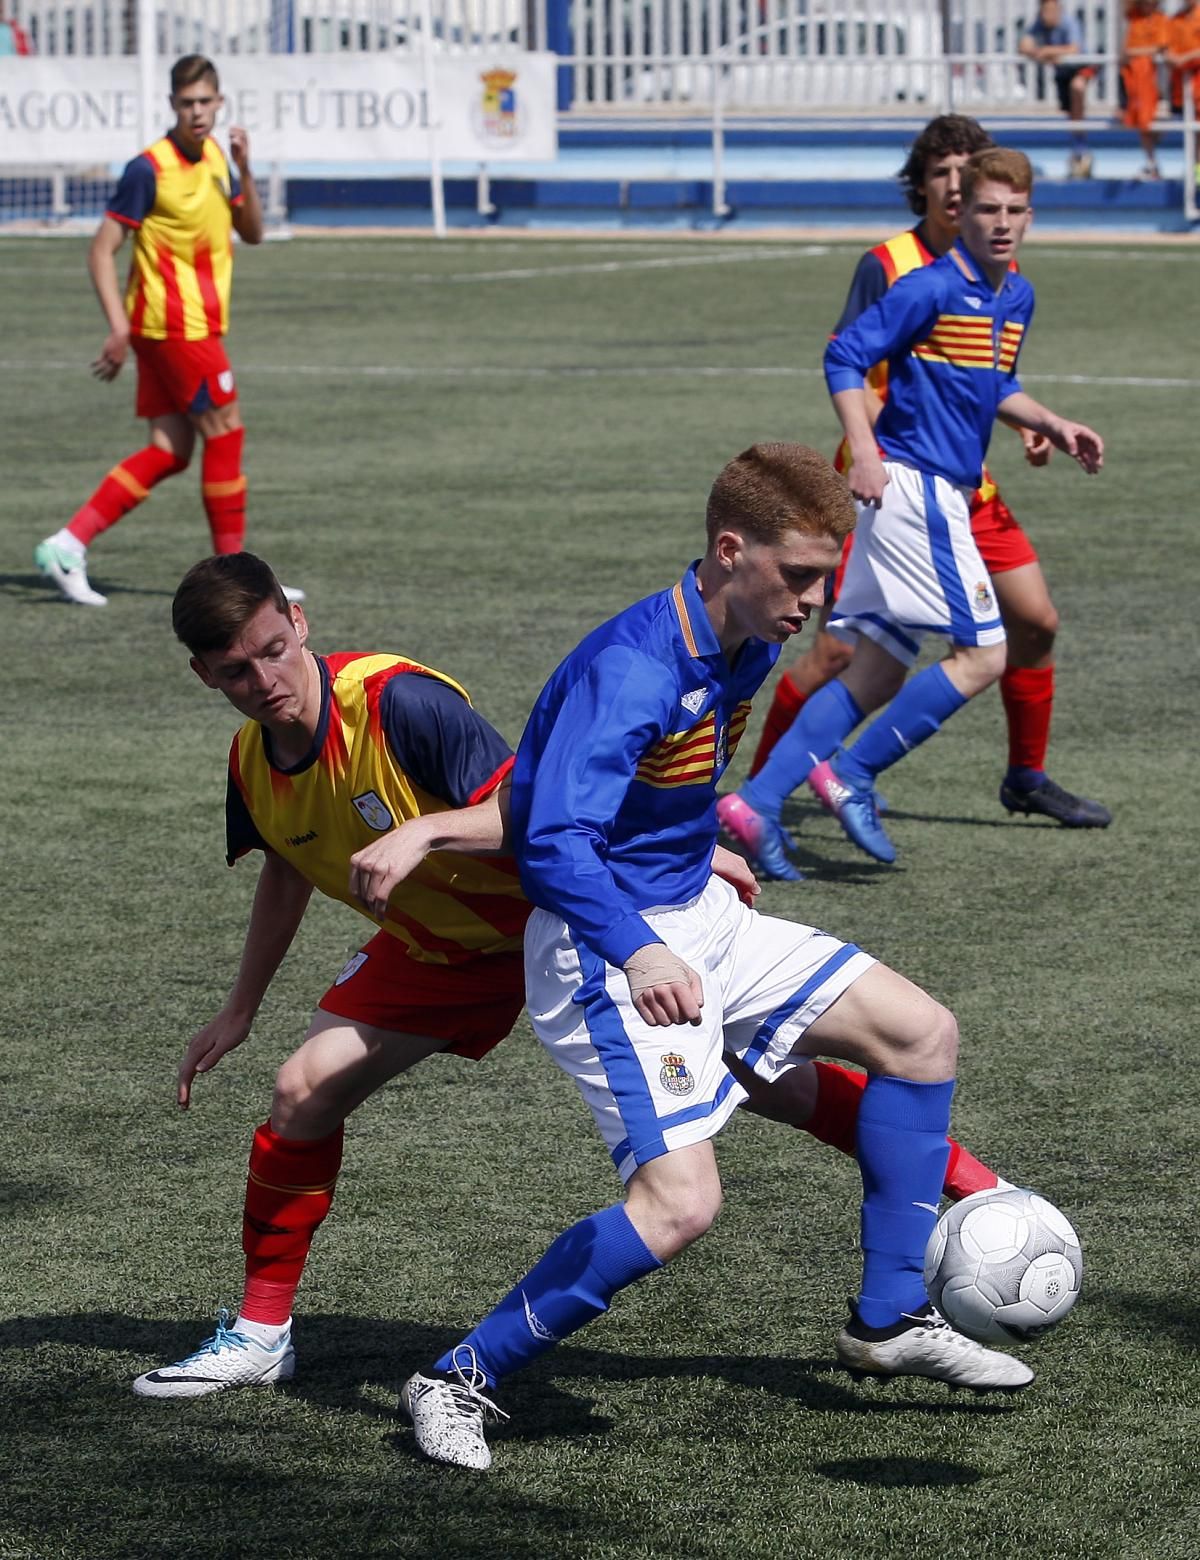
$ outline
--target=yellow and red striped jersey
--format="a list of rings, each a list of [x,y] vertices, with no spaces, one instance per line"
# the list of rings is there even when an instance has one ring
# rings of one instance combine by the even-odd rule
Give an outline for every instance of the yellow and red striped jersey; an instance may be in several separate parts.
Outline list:
[[[471,708],[467,694],[452,678],[405,658],[385,653],[347,653],[318,658],[322,679],[322,712],[310,755],[288,770],[272,762],[269,735],[258,721],[245,722],[230,751],[227,826],[229,860],[259,846],[276,852],[322,892],[368,915],[349,890],[350,857],[404,821],[479,801],[496,789],[511,767],[512,755],[497,733]],[[446,965],[521,947],[523,928],[529,912],[512,858],[435,850],[393,893],[382,926],[419,962]]]
[[[133,334],[156,340],[200,340],[225,334],[228,328],[232,270],[232,209],[242,201],[239,183],[219,145],[211,137],[204,140],[199,157],[192,161],[169,134],[128,163],[106,215],[135,231],[134,250],[124,297]]]

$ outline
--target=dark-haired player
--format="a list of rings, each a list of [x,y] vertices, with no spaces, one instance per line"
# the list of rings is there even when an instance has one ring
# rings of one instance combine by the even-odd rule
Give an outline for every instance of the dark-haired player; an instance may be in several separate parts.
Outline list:
[[[228,133],[233,167],[211,134],[222,102],[216,67],[201,55],[178,59],[170,74],[174,126],[127,165],[88,251],[88,269],[110,330],[92,370],[102,382],[116,379],[132,347],[137,363],[136,414],[149,422],[149,443],[115,465],[73,519],[35,548],[35,563],[69,602],[102,607],[107,599],[88,583],[86,551],[95,538],[144,500],[158,483],[188,468],[198,434],[203,442],[201,490],[215,554],[239,552],[245,533],[246,480],[242,467],[244,432],[235,381],[223,342],[229,323],[233,230],[247,244],[259,244],[264,232],[261,205],[251,173],[247,132],[236,126]],[[117,278],[116,257],[130,231],[134,236],[133,257],[123,295]]]
[[[1001,803],[1011,812],[1042,814],[1072,827],[1105,827],[1112,816],[1101,804],[1070,793],[1048,776],[1045,768],[1054,697],[1054,647],[1059,619],[1032,542],[1009,510],[986,468],[970,503],[971,531],[992,584],[1007,634],[1007,659],[999,685],[1008,727],[1008,767],[1000,791]],[[840,721],[838,689],[815,695],[848,667],[854,639],[821,629],[813,645],[780,679],[751,768],[751,781],[721,803],[722,825],[750,853],[761,875],[794,880],[800,876],[788,857],[779,818],[783,800],[802,783],[814,763],[805,731],[787,733],[803,709],[809,725],[820,728],[826,715]],[[961,172],[970,155],[993,144],[987,132],[972,118],[945,114],[929,122],[914,143],[899,177],[911,208],[921,218],[915,226],[868,250],[859,260],[835,335],[848,327],[901,277],[947,253],[957,237],[961,204]],[[880,362],[868,374],[871,412],[876,417],[887,395],[888,365]],[[1044,465],[1052,452],[1048,440],[1022,430],[1027,460]],[[836,458],[839,470],[849,469],[845,442]],[[759,774],[772,759],[770,772]]]

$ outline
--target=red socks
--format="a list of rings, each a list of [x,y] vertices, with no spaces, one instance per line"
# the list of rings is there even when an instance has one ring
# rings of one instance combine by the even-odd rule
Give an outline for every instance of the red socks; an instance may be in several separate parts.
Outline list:
[[[205,440],[202,467],[202,497],[212,536],[213,551],[217,554],[234,553],[242,550],[245,535],[246,479],[241,469],[244,429],[240,428]]]
[[[789,672],[785,672],[777,686],[761,737],[750,767],[750,777],[754,776],[765,764],[774,746],[792,724],[809,695],[794,685]]]
[[[1009,767],[1044,772],[1051,720],[1054,691],[1054,669],[1052,665],[1044,668],[1008,667],[1000,681],[1000,691],[1007,718],[1009,734]]]
[[[855,1158],[858,1112],[869,1075],[824,1061],[816,1061],[814,1065],[818,1086],[817,1099],[810,1117],[801,1129],[851,1157]],[[956,1201],[974,1192],[996,1187],[998,1175],[950,1137],[950,1153],[944,1186],[945,1194]]]
[[[76,514],[66,528],[86,549],[94,538],[147,498],[151,489],[162,480],[186,469],[187,461],[181,461],[172,453],[152,444],[129,456],[111,470],[89,500]]]
[[[240,1313],[247,1320],[280,1326],[288,1320],[312,1239],[331,1206],[342,1155],[343,1127],[324,1138],[313,1141],[283,1138],[266,1122],[256,1130],[250,1158],[243,1223],[243,1248],[246,1255],[246,1286]]]

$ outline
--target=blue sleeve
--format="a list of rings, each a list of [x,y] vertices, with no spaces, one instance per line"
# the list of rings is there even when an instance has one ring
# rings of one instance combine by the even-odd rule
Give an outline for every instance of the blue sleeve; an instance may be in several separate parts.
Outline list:
[[[402,672],[390,678],[382,693],[380,713],[387,742],[398,764],[420,788],[455,807],[469,806],[489,792],[510,764],[512,752],[501,736],[448,684],[420,673]]]
[[[881,260],[871,250],[860,256],[842,313],[833,331],[834,336],[841,333],[888,291],[887,277]]]
[[[231,771],[227,777],[226,804],[226,863],[231,866],[242,856],[256,849],[264,851],[270,850],[256,827]]]
[[[578,938],[618,967],[638,948],[662,940],[653,933],[632,901],[618,888],[606,864],[611,825],[620,813],[640,759],[665,733],[674,705],[675,686],[665,666],[626,646],[608,645],[592,660],[581,677],[563,695],[548,727],[536,709],[519,747],[514,784],[515,849],[526,894],[537,905],[563,917]]]
[[[140,155],[126,165],[113,196],[106,208],[106,213],[127,227],[138,228],[153,208],[156,197],[156,176],[153,166],[147,157]]]
[[[841,391],[863,388],[867,371],[875,364],[902,354],[927,335],[940,313],[940,289],[936,280],[930,278],[930,268],[924,267],[902,277],[843,332],[832,338],[825,349],[824,362],[826,382],[831,395]]]

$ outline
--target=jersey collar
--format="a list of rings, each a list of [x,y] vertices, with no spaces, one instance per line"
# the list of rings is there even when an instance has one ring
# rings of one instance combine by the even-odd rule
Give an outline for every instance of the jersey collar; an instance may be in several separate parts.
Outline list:
[[[321,703],[318,721],[311,746],[308,751],[297,763],[286,767],[278,764],[273,756],[270,732],[264,725],[261,729],[264,753],[271,768],[283,774],[294,775],[304,772],[315,763],[324,747],[329,727],[331,703],[331,675],[325,659],[315,655],[321,682]]]
[[[672,590],[671,597],[680,633],[688,654],[696,660],[722,656],[722,652],[698,589],[696,577],[697,561],[692,564]]]
[[[174,129],[167,131],[166,138],[172,146],[182,164],[190,167],[194,167],[204,160],[204,145],[202,141],[199,153],[194,157],[190,156],[175,138]]]

